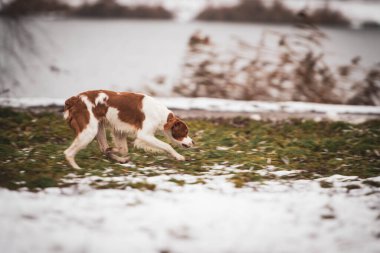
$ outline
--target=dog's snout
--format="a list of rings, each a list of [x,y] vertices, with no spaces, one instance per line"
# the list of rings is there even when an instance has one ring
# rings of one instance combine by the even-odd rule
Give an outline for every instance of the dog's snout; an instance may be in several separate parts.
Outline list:
[[[191,147],[190,146],[186,144],[182,144],[183,147],[187,148]]]

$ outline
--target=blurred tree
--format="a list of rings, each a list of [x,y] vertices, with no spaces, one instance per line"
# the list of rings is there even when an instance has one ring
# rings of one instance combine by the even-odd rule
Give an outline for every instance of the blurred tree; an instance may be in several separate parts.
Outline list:
[[[293,23],[297,21],[297,13],[286,5],[283,1],[277,0],[271,1],[271,4],[267,4],[265,0],[239,0],[236,5],[225,7],[227,6],[216,6],[208,5],[196,17],[197,20],[212,21],[244,22],[269,23]],[[308,10],[308,15],[313,22],[318,25],[324,25],[341,26],[346,27],[350,25],[350,20],[340,12],[331,8],[328,1],[325,1],[325,5],[321,8]]]
[[[63,13],[70,10],[71,8],[70,6],[61,2],[57,0],[14,0],[10,2],[6,1],[9,3],[3,5],[0,12],[2,15],[11,16],[17,16],[36,15],[50,13],[58,14],[59,13]],[[4,0],[0,1],[5,2]]]
[[[72,11],[71,15],[82,17],[101,18],[120,18],[155,19],[172,19],[174,16],[174,14],[160,5],[155,6],[143,5],[129,6],[123,5],[119,3],[115,0],[98,0],[91,3],[85,3]]]

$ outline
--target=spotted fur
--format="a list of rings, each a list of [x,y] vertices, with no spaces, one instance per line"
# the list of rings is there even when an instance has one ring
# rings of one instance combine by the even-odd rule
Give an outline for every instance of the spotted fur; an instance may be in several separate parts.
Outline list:
[[[155,137],[156,132],[161,132],[173,143],[186,148],[192,147],[194,143],[188,135],[188,126],[163,105],[152,97],[142,94],[126,92],[116,92],[104,90],[95,90],[83,92],[66,100],[64,111],[64,117],[71,128],[75,131],[76,137],[70,147],[64,151],[67,160],[73,168],[79,168],[75,161],[75,156],[80,150],[84,148],[96,137],[101,151],[107,156],[115,161],[123,163],[128,161],[128,147],[126,138],[128,135],[135,137],[135,146],[151,152],[166,152],[170,154],[178,160],[183,160],[186,158],[179,154],[168,144],[160,140]],[[113,141],[115,147],[109,147],[106,136],[106,128],[110,129]]]

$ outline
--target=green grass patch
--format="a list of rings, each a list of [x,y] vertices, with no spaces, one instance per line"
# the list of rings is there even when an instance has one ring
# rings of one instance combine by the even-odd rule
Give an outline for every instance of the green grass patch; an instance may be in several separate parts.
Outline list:
[[[128,175],[143,176],[154,176],[162,174],[157,167],[168,169],[180,174],[202,175],[209,170],[208,166],[223,164],[227,166],[241,165],[231,176],[231,180],[238,188],[249,182],[273,179],[273,176],[261,176],[254,171],[266,168],[270,164],[281,170],[303,170],[291,179],[324,177],[335,174],[354,175],[364,178],[380,176],[380,120],[374,120],[356,126],[343,122],[319,122],[295,120],[274,123],[255,121],[243,118],[206,120],[196,119],[187,121],[193,138],[197,145],[194,149],[178,149],[188,160],[184,162],[179,162],[165,155],[155,155],[133,148],[130,140],[130,158],[135,167],[126,168],[107,160],[98,149],[96,141],[92,142],[87,149],[80,152],[76,159],[83,170],[73,170],[64,159],[63,152],[72,142],[74,135],[61,116],[53,113],[34,114],[30,112],[18,112],[5,108],[0,108],[0,187],[11,189],[27,188],[31,190],[36,190],[48,187],[65,187],[71,184],[62,179],[71,174],[81,177],[93,176],[114,177]],[[135,188],[154,190],[155,186],[147,183],[113,182],[92,182],[95,188],[121,188],[128,186]],[[181,181],[172,181],[180,186],[186,183]],[[147,167],[152,167],[152,169],[140,170]]]

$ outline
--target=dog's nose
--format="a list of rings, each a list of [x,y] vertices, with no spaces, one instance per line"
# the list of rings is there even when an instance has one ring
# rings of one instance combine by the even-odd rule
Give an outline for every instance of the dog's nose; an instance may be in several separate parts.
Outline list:
[[[187,148],[191,147],[190,146],[186,144],[182,144],[183,147]]]

